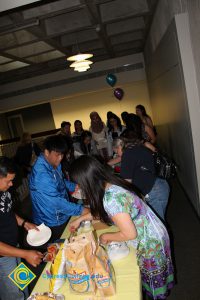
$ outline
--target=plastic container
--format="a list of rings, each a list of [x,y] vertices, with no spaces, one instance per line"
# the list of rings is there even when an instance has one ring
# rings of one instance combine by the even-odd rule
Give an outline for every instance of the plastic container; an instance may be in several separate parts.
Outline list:
[[[81,224],[83,234],[85,232],[91,231],[92,230],[92,226],[91,221],[83,221]]]

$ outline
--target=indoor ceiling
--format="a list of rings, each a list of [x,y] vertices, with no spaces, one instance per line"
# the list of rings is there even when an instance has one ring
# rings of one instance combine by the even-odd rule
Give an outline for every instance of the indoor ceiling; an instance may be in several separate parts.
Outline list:
[[[94,54],[93,60],[94,62],[136,53],[143,51],[145,41],[158,0],[59,0],[55,1],[37,1],[32,4],[0,13],[0,82],[2,84],[68,68],[70,63],[66,61],[66,57],[79,52],[90,53]]]

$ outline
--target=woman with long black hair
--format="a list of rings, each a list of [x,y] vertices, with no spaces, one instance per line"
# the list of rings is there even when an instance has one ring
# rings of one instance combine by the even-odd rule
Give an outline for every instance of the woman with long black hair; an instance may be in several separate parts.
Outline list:
[[[136,106],[136,114],[140,117],[142,122],[146,125],[147,125],[153,129],[154,125],[153,127],[153,123],[151,118],[146,112],[146,110],[144,106],[140,104]]]
[[[113,140],[118,137],[119,137],[121,133],[125,130],[125,126],[122,125],[121,122],[120,118],[115,114],[113,112],[112,115],[109,116],[108,121],[108,134],[111,139],[112,140]]]
[[[80,137],[80,141],[78,143],[74,143],[74,152],[75,158],[77,158],[82,155],[96,155],[98,154],[96,146],[94,141],[92,138],[92,134],[90,131],[84,130],[86,131],[83,131]]]
[[[93,157],[89,156],[82,156],[74,161],[70,170],[70,178],[78,184],[85,198],[84,203],[90,206],[90,213],[75,220],[70,225],[71,230],[77,229],[82,221],[95,219],[99,219],[108,224],[114,224],[118,227],[119,231],[114,233],[112,232],[105,233],[100,236],[100,243],[107,244],[113,241],[126,241],[131,240],[136,248],[137,258],[141,273],[143,288],[148,295],[154,299],[166,299],[168,292],[173,286],[174,282],[172,261],[171,260],[169,236],[164,225],[154,213],[143,201],[134,186],[128,182],[114,175],[111,169]]]

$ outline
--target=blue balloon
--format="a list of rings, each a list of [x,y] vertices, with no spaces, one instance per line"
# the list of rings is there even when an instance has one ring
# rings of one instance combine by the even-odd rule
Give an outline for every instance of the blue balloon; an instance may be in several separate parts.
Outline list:
[[[116,83],[117,81],[117,77],[116,76],[112,74],[108,74],[106,77],[106,80],[109,85],[113,87]]]

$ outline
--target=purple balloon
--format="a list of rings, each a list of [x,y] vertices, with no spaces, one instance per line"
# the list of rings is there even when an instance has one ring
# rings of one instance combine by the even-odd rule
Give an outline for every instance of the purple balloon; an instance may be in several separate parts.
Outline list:
[[[119,100],[121,100],[123,98],[124,94],[124,93],[123,89],[119,88],[116,88],[114,91],[114,96]]]

